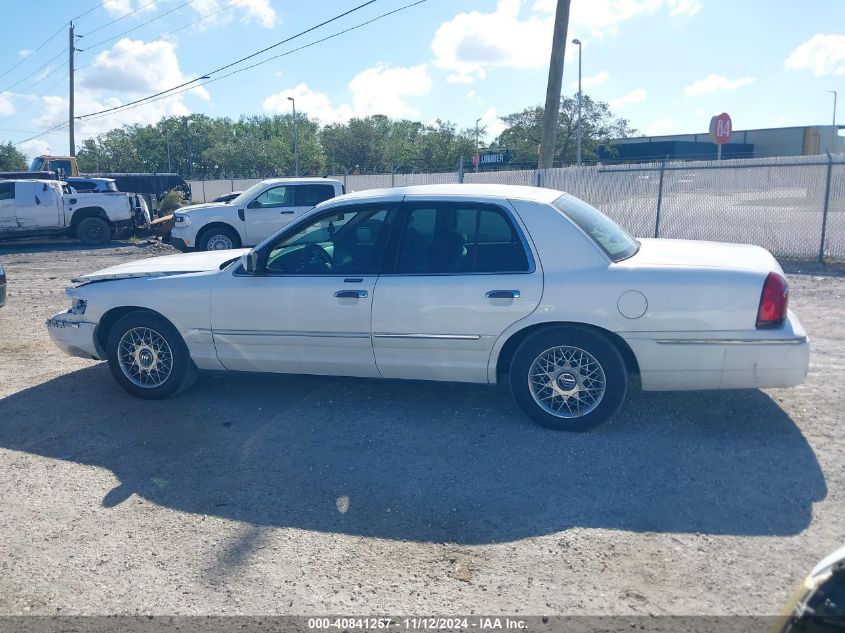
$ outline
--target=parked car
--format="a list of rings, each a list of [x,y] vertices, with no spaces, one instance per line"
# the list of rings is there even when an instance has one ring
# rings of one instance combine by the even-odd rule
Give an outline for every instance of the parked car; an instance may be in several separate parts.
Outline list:
[[[135,211],[127,194],[118,192],[94,193],[74,193],[67,184],[56,180],[2,180],[0,184],[0,239],[23,237],[66,235],[75,236],[85,244],[94,245],[106,243],[116,234],[130,230],[137,223]]]
[[[770,629],[770,633],[831,633],[845,631],[845,545],[822,559],[810,572],[794,591],[789,601]]]
[[[92,192],[98,192],[119,191],[116,182],[113,178],[77,177],[69,177],[65,180],[77,193]]]
[[[226,203],[230,202],[236,198],[244,192],[241,191],[234,191],[227,193],[223,194],[215,198],[212,202],[217,203]]]
[[[171,243],[181,250],[222,250],[257,244],[319,203],[343,194],[344,188],[340,181],[322,178],[300,178],[296,179],[268,179],[254,185],[229,202],[198,205],[178,210],[174,215],[174,226],[171,232]]]
[[[782,269],[770,253],[757,246],[659,239],[635,239],[596,209],[568,194],[544,188],[469,184],[423,186],[359,192],[326,201],[253,248],[160,257],[127,263],[76,278],[70,311],[55,315],[47,324],[54,343],[71,355],[108,360],[113,376],[131,395],[153,399],[171,397],[190,385],[199,369],[335,375],[489,383],[508,382],[519,405],[536,422],[555,429],[582,430],[611,418],[623,402],[630,374],[637,374],[643,390],[721,389],[794,386],[805,380],[809,357],[808,338],[797,317],[787,310],[788,288]]]
[[[5,306],[6,300],[7,280],[5,271],[1,263],[0,266],[0,307]]]

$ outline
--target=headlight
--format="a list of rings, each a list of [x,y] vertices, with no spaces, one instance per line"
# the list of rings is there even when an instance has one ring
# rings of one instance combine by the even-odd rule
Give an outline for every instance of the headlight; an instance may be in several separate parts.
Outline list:
[[[87,301],[82,299],[77,298],[73,298],[71,307],[68,313],[73,314],[80,315],[84,314],[87,306]]]
[[[191,223],[190,219],[186,216],[182,215],[174,215],[174,223],[181,226],[186,226]]]

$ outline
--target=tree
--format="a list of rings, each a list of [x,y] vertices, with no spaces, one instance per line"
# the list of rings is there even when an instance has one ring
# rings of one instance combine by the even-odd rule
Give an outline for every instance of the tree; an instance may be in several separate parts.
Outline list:
[[[25,155],[14,146],[10,140],[4,144],[0,144],[0,171],[12,171],[25,170],[27,166]]]
[[[518,164],[537,165],[538,149],[541,137],[544,109],[539,105],[502,117],[507,127],[490,147],[497,151],[511,150],[512,162]],[[636,132],[629,124],[628,120],[614,116],[607,103],[595,100],[584,94],[582,111],[583,121],[582,154],[584,161],[596,160],[598,148],[602,146],[610,146],[612,139],[630,136]],[[561,98],[561,108],[559,113],[554,156],[554,164],[575,164],[577,157],[578,93],[572,97]]]

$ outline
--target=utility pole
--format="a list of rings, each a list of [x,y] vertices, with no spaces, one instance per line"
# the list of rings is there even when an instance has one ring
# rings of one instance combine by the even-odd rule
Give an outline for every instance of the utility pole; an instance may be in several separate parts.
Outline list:
[[[480,159],[479,136],[479,122],[483,119],[477,118],[475,124],[475,172],[477,173],[479,169]]]
[[[577,38],[572,40],[573,44],[577,45],[579,49],[578,54],[578,117],[577,140],[577,165],[582,166],[582,138],[583,132],[582,109],[582,53],[582,42]]]
[[[560,108],[561,86],[571,0],[557,0],[552,46],[550,61],[542,132],[539,153],[538,169],[552,168],[553,163],[558,113]]]
[[[828,90],[827,93],[832,93],[834,97],[833,102],[833,118],[832,125],[834,129],[834,134],[836,134],[836,118],[837,102],[837,98],[838,94],[836,90]]]
[[[74,116],[74,53],[75,49],[74,32],[74,26],[71,21],[69,29],[69,156],[75,156]]]
[[[294,97],[290,96],[286,98],[292,102],[292,129],[294,150],[295,168],[295,176],[299,178],[299,152],[297,134],[295,101]]]

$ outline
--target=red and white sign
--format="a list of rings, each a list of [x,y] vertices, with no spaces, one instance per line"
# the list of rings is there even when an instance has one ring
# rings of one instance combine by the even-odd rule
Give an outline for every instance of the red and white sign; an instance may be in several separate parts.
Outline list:
[[[730,116],[726,113],[722,113],[711,118],[709,129],[709,134],[712,141],[719,145],[725,144],[729,141],[732,131],[732,122]]]

